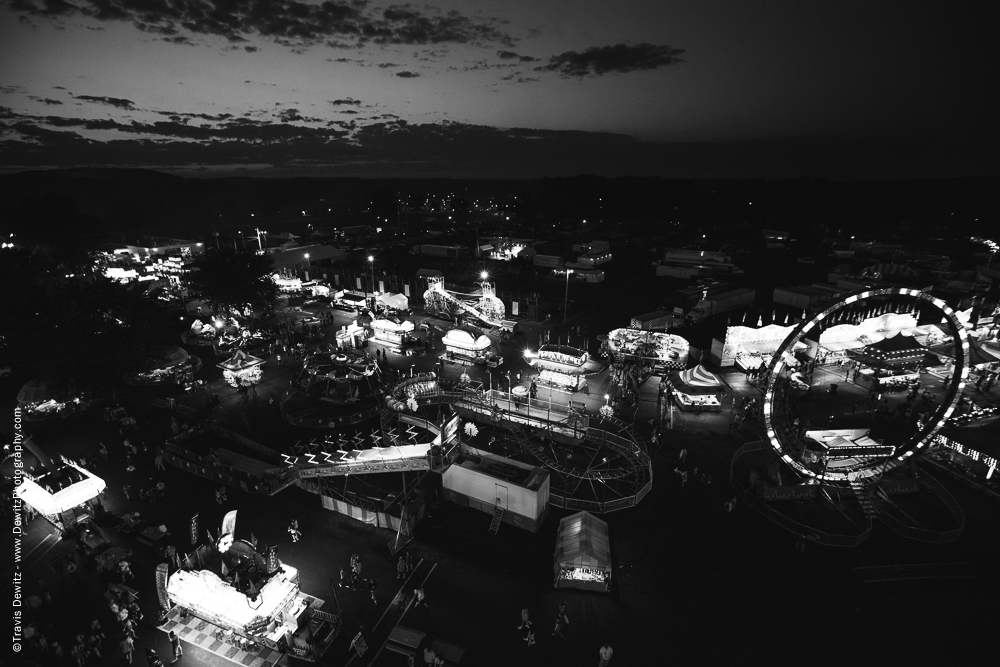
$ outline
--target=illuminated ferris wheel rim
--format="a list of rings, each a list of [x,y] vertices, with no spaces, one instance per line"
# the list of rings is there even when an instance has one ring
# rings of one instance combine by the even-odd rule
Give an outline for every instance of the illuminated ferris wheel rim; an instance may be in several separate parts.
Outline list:
[[[849,294],[812,318],[797,325],[788,335],[774,354],[768,366],[768,382],[763,405],[764,424],[768,441],[784,462],[803,475],[819,480],[836,481],[847,481],[872,477],[899,465],[912,455],[926,448],[953,412],[960,399],[967,380],[969,367],[969,349],[966,332],[956,313],[943,301],[919,290],[893,287],[861,290]],[[778,431],[773,422],[773,406],[777,375],[787,366],[798,365],[791,352],[795,344],[833,313],[870,298],[904,296],[928,303],[936,307],[949,321],[956,333],[952,334],[953,341],[962,354],[956,355],[956,373],[959,377],[958,382],[951,382],[945,400],[935,414],[930,425],[926,425],[917,433],[906,447],[902,447],[888,460],[846,472],[833,471],[815,472],[792,458],[780,440]]]

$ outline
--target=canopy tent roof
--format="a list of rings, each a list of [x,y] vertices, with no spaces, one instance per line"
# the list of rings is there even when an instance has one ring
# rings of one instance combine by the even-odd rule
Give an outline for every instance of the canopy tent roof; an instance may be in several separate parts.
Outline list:
[[[558,566],[567,567],[601,569],[610,571],[612,567],[609,544],[607,523],[585,511],[581,511],[560,521],[556,542],[555,561]]]
[[[360,295],[345,292],[341,298],[341,300],[348,302],[355,303],[362,303],[366,301],[366,296]]]
[[[404,320],[400,322],[396,322],[392,320],[384,319],[376,319],[372,321],[371,325],[374,330],[379,330],[402,333],[412,332],[414,328],[413,322],[408,320]]]
[[[20,485],[15,488],[15,495],[41,513],[47,515],[54,515],[77,506],[99,495],[106,487],[105,481],[70,462],[66,462],[62,467],[39,476],[35,480],[25,477]]]
[[[408,308],[408,300],[406,296],[396,293],[386,293],[380,295],[378,298],[379,302],[390,308],[401,310]]]
[[[247,354],[241,349],[237,349],[231,357],[227,360],[218,364],[218,367],[233,372],[241,372],[264,363],[263,359]]]
[[[877,368],[897,368],[916,367],[930,365],[938,365],[939,361],[934,356],[929,354],[926,348],[918,342],[911,336],[901,333],[897,333],[870,344],[859,350],[846,350],[849,357],[859,360],[864,365]]]
[[[729,388],[723,379],[699,365],[689,370],[672,372],[669,377],[675,389],[680,392],[688,395],[715,394],[727,392]]]
[[[1000,361],[1000,356],[982,346],[976,338],[968,337],[967,342],[969,350],[969,363],[971,367],[976,367]],[[955,347],[952,342],[931,346],[929,349],[935,354],[954,358],[956,354]]]
[[[481,329],[470,325],[464,325],[450,329],[446,332],[442,340],[446,346],[452,346],[466,350],[474,350],[479,351],[488,349],[492,346],[492,342]]]
[[[57,378],[37,378],[25,384],[18,393],[17,399],[20,404],[33,404],[42,403],[50,400],[54,400],[58,401],[66,397],[69,393],[69,387],[65,381]]]
[[[445,275],[441,271],[436,269],[421,268],[414,274],[418,277],[437,276],[441,276]]]
[[[991,417],[966,425],[945,425],[939,433],[944,437],[969,449],[994,458],[1000,459],[1000,417]]]

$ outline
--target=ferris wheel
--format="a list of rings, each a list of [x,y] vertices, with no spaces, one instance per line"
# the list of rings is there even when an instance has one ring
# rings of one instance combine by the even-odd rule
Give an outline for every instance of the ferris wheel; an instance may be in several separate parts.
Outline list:
[[[956,313],[941,300],[918,290],[894,287],[862,290],[848,295],[813,317],[802,322],[793,329],[775,352],[768,366],[768,378],[763,403],[763,418],[767,441],[782,460],[804,479],[820,482],[862,482],[875,479],[883,473],[900,465],[929,446],[937,433],[953,413],[960,400],[969,372],[969,348],[966,332]],[[941,400],[908,430],[893,432],[893,445],[857,448],[847,464],[831,468],[812,465],[803,456],[797,410],[801,405],[795,398],[802,396],[803,372],[807,363],[795,351],[815,349],[823,331],[836,326],[852,313],[870,313],[887,309],[921,311],[926,319],[929,310],[941,316],[940,329],[948,335],[954,347],[954,366],[943,382]]]

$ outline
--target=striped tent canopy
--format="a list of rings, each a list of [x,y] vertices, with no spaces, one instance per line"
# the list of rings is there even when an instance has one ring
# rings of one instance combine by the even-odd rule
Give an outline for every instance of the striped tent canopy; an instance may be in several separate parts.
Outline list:
[[[675,371],[670,374],[670,380],[675,390],[688,395],[697,395],[718,394],[728,392],[729,388],[723,379],[700,365],[685,371]]]
[[[231,358],[222,363],[216,364],[222,369],[234,372],[240,372],[264,363],[263,359],[247,354],[241,349],[237,349]]]

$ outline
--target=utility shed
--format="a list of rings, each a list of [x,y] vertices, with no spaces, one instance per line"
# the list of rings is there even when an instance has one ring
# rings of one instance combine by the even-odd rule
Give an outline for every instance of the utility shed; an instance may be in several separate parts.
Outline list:
[[[464,450],[463,456],[443,473],[443,495],[448,501],[493,515],[498,505],[503,509],[501,521],[537,533],[547,514],[550,483],[548,470],[491,454],[485,451],[469,448]]]

